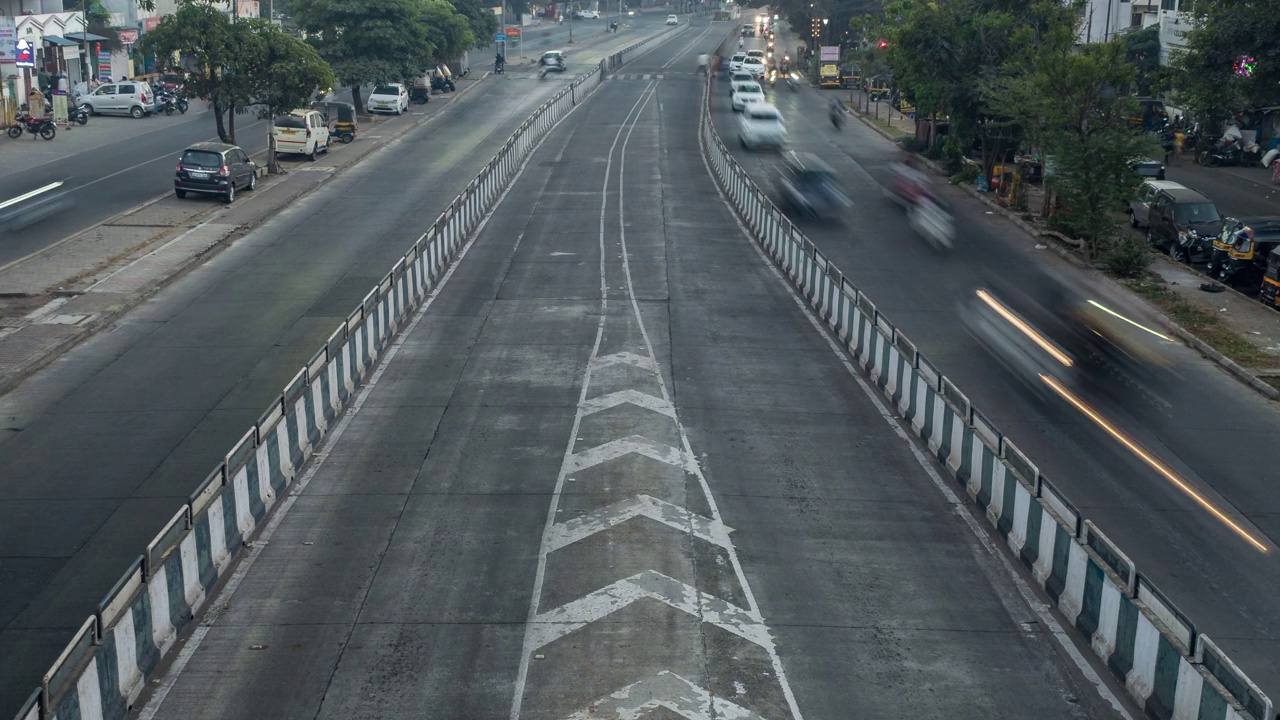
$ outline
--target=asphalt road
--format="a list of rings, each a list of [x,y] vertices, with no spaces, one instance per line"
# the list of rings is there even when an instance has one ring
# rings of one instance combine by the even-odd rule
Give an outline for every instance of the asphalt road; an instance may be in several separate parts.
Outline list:
[[[121,138],[76,151],[18,172],[0,171],[0,202],[58,181],[65,184],[58,190],[68,192],[68,207],[57,215],[0,241],[0,266],[17,260],[172,189],[174,162],[183,149],[194,142],[218,140],[213,116],[197,101],[186,116],[131,118],[96,116],[86,129],[72,128],[71,133],[97,133],[102,127],[119,133]],[[577,21],[573,27],[574,45],[568,45],[569,24],[527,27],[524,54],[539,57],[543,51],[554,48],[595,47],[608,21]],[[250,114],[238,114],[235,138],[250,154],[265,150],[269,125]],[[656,12],[629,18],[613,41],[628,44],[638,39],[632,34],[662,23]],[[476,50],[472,72],[483,73],[492,69],[491,55],[484,49]],[[63,135],[50,144],[56,147],[71,145],[74,135]],[[350,101],[350,91],[339,91],[340,100]],[[20,149],[13,140],[2,149]],[[138,133],[138,127],[146,127],[146,132]]]
[[[1159,380],[1099,377],[1082,398],[1114,426],[1267,547],[1262,552],[1035,378],[1009,371],[962,327],[960,306],[978,287],[995,285],[1036,299],[1048,283],[1044,271],[1073,272],[1055,254],[1036,250],[1030,240],[955,188],[943,188],[957,219],[958,238],[953,252],[938,253],[908,227],[903,212],[882,197],[880,185],[900,156],[894,145],[853,118],[838,132],[828,120],[827,105],[838,92],[804,88],[796,93],[781,90],[772,97],[788,121],[792,149],[818,153],[832,165],[855,204],[847,215],[829,222],[801,221],[805,233],[1005,434],[1013,440],[1068,497],[1136,562],[1137,566],[1274,698],[1280,697],[1280,555],[1280,497],[1276,492],[1275,438],[1280,436],[1280,418],[1271,404],[1181,344],[1172,349],[1170,371]],[[723,82],[715,87],[713,119],[741,162],[765,188],[773,188],[777,154],[745,152],[736,145],[736,123]]]
[[[0,401],[0,578],[0,718],[12,715],[77,628],[140,551],[332,331],[533,110],[571,79],[558,76],[539,82],[531,72],[491,78],[427,125],[414,129],[298,201],[109,328],[79,346]],[[640,18],[634,29],[574,54],[584,67],[664,26],[658,15]]]
[[[1115,717],[1021,600],[1009,574],[988,554],[751,242],[740,232],[700,158],[697,131],[701,87],[690,56],[713,48],[727,23],[685,32],[626,69],[664,80],[611,80],[550,135],[434,300],[410,329],[282,522],[248,569],[187,664],[161,677],[148,712],[159,718],[399,718],[429,714],[432,719],[638,717],[706,718]]]

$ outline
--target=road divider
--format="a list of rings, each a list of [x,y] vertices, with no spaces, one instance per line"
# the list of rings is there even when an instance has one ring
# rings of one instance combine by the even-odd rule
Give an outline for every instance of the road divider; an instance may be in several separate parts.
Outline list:
[[[711,123],[709,85],[703,103],[699,130],[702,149],[717,183],[752,236],[776,263],[846,351],[967,494],[1067,620],[1149,717],[1177,720],[1272,720],[1272,703],[1227,656],[1139,572],[1135,564],[1090,521],[880,311],[772,202],[730,153]]]
[[[401,258],[287,384],[280,395],[181,506],[84,622],[16,716],[17,720],[78,717],[123,720],[166,654],[207,604],[236,559],[298,475],[414,311],[432,293],[464,244],[546,134],[569,112],[602,84],[607,69],[618,67],[649,50],[653,43],[687,28],[687,24],[662,31],[604,59],[591,71],[578,77],[539,108],[511,136],[501,150]]]

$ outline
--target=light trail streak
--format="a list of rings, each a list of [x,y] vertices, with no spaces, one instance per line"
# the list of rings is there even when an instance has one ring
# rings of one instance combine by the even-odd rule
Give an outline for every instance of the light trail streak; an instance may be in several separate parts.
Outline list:
[[[1171,338],[1147,327],[1135,321],[1116,312],[1094,300],[1088,300],[1089,304],[1119,319],[1151,334],[1167,342],[1173,342]]]
[[[1154,470],[1193,499],[1199,505],[1262,553],[1269,553],[1269,548],[1214,505],[1186,481],[1181,478],[1160,461],[1128,437],[1055,379],[1042,373],[1038,376],[1069,403],[1090,419]]]
[[[63,181],[57,181],[0,203],[0,210],[4,209],[57,188],[63,185]]]
[[[1072,367],[1074,363],[1070,357],[1060,350],[1052,343],[984,290],[979,289],[975,292],[979,298],[1008,322],[1064,366]]]

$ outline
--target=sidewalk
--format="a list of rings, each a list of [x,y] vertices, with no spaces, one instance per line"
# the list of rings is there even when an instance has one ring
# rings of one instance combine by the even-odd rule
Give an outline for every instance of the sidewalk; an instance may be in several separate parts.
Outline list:
[[[349,146],[336,141],[315,163],[283,156],[280,160],[286,174],[261,176],[256,191],[243,193],[232,206],[210,198],[179,199],[170,192],[0,270],[0,394],[87,336],[110,323],[222,247],[390,141],[429,120],[453,100],[466,94],[488,75],[480,71],[458,79],[455,93],[433,96],[430,104],[413,106],[405,116],[360,116],[361,135]],[[254,155],[260,166],[265,166],[265,157]]]
[[[1212,281],[1193,268],[1173,262],[1163,255],[1155,256],[1146,280],[1120,283],[1156,307],[1166,316],[1169,328],[1183,340],[1268,397],[1280,400],[1280,313],[1237,291],[1210,292],[1199,289]],[[1280,188],[1270,184],[1269,170],[1241,168],[1206,168],[1196,165],[1188,152],[1169,167],[1168,178],[1199,190],[1217,203],[1224,214],[1280,214]],[[998,214],[1003,215],[1038,242],[1080,261],[1058,241],[1067,239],[1047,229],[1036,211],[1044,197],[1039,187],[1028,187],[1028,212],[1019,212],[1000,205],[991,193],[981,193],[971,185],[963,188]],[[848,105],[859,119],[891,139],[915,134],[915,122],[895,110],[887,130],[883,106],[879,120],[865,114],[865,98],[861,109]],[[1223,188],[1237,190],[1224,197]],[[871,103],[873,114],[877,104]]]

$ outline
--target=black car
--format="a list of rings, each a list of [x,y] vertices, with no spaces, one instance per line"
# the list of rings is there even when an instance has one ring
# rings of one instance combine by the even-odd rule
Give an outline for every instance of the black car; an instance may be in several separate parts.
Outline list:
[[[851,202],[841,189],[834,170],[814,153],[798,153],[793,151],[784,154],[777,183],[783,205],[792,210],[808,217],[819,218],[830,215],[851,206]]]
[[[191,145],[183,153],[178,163],[175,176],[175,193],[178,198],[184,198],[188,192],[223,196],[226,202],[233,202],[237,189],[255,190],[257,180],[257,166],[240,147],[221,143],[203,142]]]
[[[1220,233],[1223,221],[1213,202],[1198,192],[1186,188],[1160,189],[1149,209],[1147,240],[1152,246],[1166,250],[1174,260],[1190,263],[1206,262],[1210,257],[1212,240]]]

